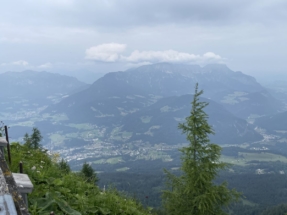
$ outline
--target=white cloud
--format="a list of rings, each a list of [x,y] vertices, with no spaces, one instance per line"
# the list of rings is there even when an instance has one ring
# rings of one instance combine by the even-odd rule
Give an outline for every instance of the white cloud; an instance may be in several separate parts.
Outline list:
[[[18,60],[20,61],[16,61],[12,63],[13,65],[26,66],[29,64],[28,62],[23,60]]]
[[[203,57],[205,59],[220,60],[224,59],[220,56],[218,55],[217,55],[212,52],[208,52],[204,54]]]
[[[145,65],[150,65],[153,63],[149,62],[140,62],[136,63],[127,63],[126,66],[128,68],[132,68],[139,67]]]
[[[112,43],[108,43],[110,44],[103,44],[96,46],[90,47],[90,48],[86,50],[86,59],[94,60],[98,61],[109,62],[115,62],[119,60],[121,56],[118,54],[121,53],[126,50],[126,45],[124,44]]]
[[[99,61],[106,62],[125,62],[131,64],[140,64],[142,63],[147,64],[160,62],[183,63],[195,63],[218,62],[222,62],[223,58],[219,55],[212,52],[208,52],[202,55],[198,55],[184,52],[179,52],[174,50],[154,51],[140,51],[136,50],[132,52],[129,56],[125,56],[120,54],[122,52],[126,49],[126,44],[109,43],[111,44],[104,44],[92,47],[86,50],[86,59]]]
[[[37,67],[43,69],[47,69],[52,67],[52,65],[50,62],[43,64]]]
[[[200,56],[198,55],[175,51],[176,50],[156,51],[143,51],[141,52],[137,50],[132,52],[130,56],[122,58],[126,60],[126,61],[131,62],[179,62],[185,62],[194,61],[200,59]]]
[[[212,52],[208,52],[202,55],[198,55],[190,53],[183,52],[179,52],[174,50],[156,51],[143,51],[141,52],[137,50],[132,52],[130,56],[124,57],[126,56],[122,56],[121,59],[130,62],[134,63],[143,62],[148,63],[146,62],[153,63],[161,62],[180,63],[195,63],[202,64],[212,62],[221,62],[224,60],[221,56],[216,54]]]

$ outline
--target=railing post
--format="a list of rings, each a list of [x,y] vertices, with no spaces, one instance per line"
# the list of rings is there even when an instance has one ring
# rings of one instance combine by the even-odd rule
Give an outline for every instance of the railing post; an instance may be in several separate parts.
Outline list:
[[[8,127],[6,126],[4,126],[5,130],[5,134],[7,143],[7,147],[8,157],[9,165],[11,165],[11,158],[10,147],[9,140],[8,131]],[[4,156],[4,153],[3,154]]]
[[[19,171],[20,173],[24,173],[23,170],[23,164],[21,160],[19,163]]]

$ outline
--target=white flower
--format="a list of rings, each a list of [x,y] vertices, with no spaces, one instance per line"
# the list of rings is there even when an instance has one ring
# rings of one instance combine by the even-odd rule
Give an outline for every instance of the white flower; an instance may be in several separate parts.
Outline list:
[[[36,167],[34,166],[30,169],[32,170],[36,170]]]
[[[40,171],[35,171],[38,173],[40,173]]]
[[[41,166],[39,167],[43,169],[43,166]]]
[[[40,162],[44,164],[46,162],[42,161]]]

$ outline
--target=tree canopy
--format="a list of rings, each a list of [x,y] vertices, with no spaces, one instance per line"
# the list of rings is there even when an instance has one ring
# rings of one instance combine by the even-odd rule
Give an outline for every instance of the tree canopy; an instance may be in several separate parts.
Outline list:
[[[77,172],[67,171],[70,168],[67,162],[59,159],[59,154],[49,154],[46,150],[30,148],[26,144],[12,143],[11,146],[11,154],[13,158],[13,161],[9,168],[13,172],[19,172],[19,167],[18,165],[21,160],[24,168],[24,173],[28,175],[34,186],[33,192],[28,195],[29,209],[29,213],[32,215],[46,215],[53,211],[57,214],[76,215],[84,215],[93,214],[102,215],[117,214],[140,215],[149,215],[151,210],[146,209],[136,201],[121,193],[114,189],[108,189],[103,193],[99,187],[92,183],[88,183],[85,177]]]
[[[98,182],[98,178],[94,170],[91,165],[86,162],[85,161],[82,167],[81,172],[87,181],[88,182],[94,183]]]
[[[34,127],[32,130],[32,133],[29,137],[29,135],[27,132],[24,136],[23,141],[24,139],[24,144],[28,147],[30,148],[37,149],[41,147],[41,144],[40,143],[43,138],[41,134],[41,133],[38,128]]]
[[[203,215],[208,214],[225,214],[223,207],[228,205],[231,201],[238,199],[239,193],[234,190],[229,190],[225,182],[219,185],[215,185],[213,181],[216,177],[219,171],[226,168],[228,164],[220,161],[221,147],[210,142],[209,135],[214,134],[212,128],[208,123],[208,116],[203,109],[209,104],[205,102],[201,102],[199,97],[202,95],[203,91],[198,91],[198,84],[196,84],[194,97],[192,103],[192,108],[190,114],[186,119],[184,123],[180,123],[178,127],[185,134],[189,144],[181,149],[180,150],[182,154],[181,158],[182,162],[180,170],[181,170],[180,176],[175,175],[165,169],[167,180],[166,187],[168,188],[163,193],[163,203],[167,213],[173,215],[178,214],[182,215],[189,214]]]

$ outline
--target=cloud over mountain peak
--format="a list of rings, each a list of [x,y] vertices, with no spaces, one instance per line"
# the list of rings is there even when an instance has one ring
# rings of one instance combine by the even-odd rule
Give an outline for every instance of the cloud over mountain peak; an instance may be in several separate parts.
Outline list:
[[[137,50],[133,51],[130,55],[125,55],[121,54],[126,50],[126,44],[112,43],[106,43],[108,44],[103,44],[91,47],[86,50],[86,59],[90,60],[106,62],[113,62],[136,63],[143,63],[141,62],[150,63],[164,62],[179,63],[200,63],[198,64],[205,63],[221,63],[225,60],[221,56],[216,54],[212,52],[208,52],[202,55],[195,54],[184,52],[180,52],[172,49],[160,51],[148,50],[150,51],[141,51]]]

